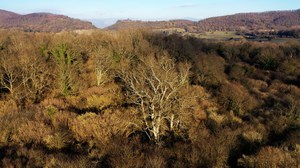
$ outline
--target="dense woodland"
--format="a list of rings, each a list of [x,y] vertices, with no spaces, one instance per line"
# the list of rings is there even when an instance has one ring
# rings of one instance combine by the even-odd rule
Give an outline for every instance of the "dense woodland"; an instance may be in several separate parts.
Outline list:
[[[242,33],[252,33],[256,32],[263,33],[272,33],[280,31],[287,31],[300,29],[300,10],[291,10],[289,11],[276,11],[256,13],[243,13],[209,18],[197,21],[183,20],[155,21],[145,21],[121,20],[110,26],[105,28],[105,30],[114,30],[135,29],[139,28],[163,31],[182,33],[201,33],[217,31],[232,31]],[[97,29],[93,24],[89,22],[71,18],[67,16],[48,13],[34,13],[23,15],[8,11],[2,10],[0,8],[0,29],[14,29],[32,32],[57,32],[75,30],[86,30]]]
[[[214,30],[227,31],[244,31],[267,30],[282,30],[294,28],[299,28],[300,22],[300,10],[295,10],[293,11],[275,11],[271,12],[253,13],[244,13],[232,15],[217,17],[210,18],[202,20],[197,23],[198,31],[210,31]]]
[[[227,31],[250,32],[258,31],[260,32],[271,31],[275,31],[295,29],[299,29],[300,25],[300,10],[294,10],[290,11],[279,11],[256,13],[243,13],[232,15],[222,16],[209,18],[201,20],[197,22],[186,20],[155,21],[143,22],[145,21],[138,21],[126,20],[120,21],[113,25],[106,28],[106,29],[111,30],[120,30],[128,28],[139,28],[162,29],[169,29],[173,28],[180,29],[184,29],[184,31],[191,33],[201,33],[209,31]]]
[[[0,29],[14,29],[26,31],[31,32],[59,32],[64,30],[66,31],[75,30],[92,29],[96,29],[96,28],[93,24],[89,22],[71,18],[67,16],[61,15],[57,15],[49,13],[34,13],[23,15],[3,10],[0,9]]]
[[[241,34],[242,34],[247,38],[260,38],[258,37],[267,38],[300,38],[300,29],[290,29],[292,30],[288,30],[272,31],[260,32],[256,31],[252,32],[237,32]]]
[[[70,32],[62,33],[28,33],[16,31],[0,31],[0,167],[182,167],[283,167],[296,168],[300,163],[300,43],[292,42],[281,44],[240,41],[236,42],[209,42],[191,37],[181,37],[175,34],[167,36],[156,33],[134,30],[114,32],[97,31],[79,34]]]

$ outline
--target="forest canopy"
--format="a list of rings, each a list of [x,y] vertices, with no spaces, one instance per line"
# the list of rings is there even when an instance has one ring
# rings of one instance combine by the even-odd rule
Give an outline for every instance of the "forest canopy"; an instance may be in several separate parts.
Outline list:
[[[297,167],[300,163],[300,137],[300,43],[296,41],[283,43],[239,41],[222,42],[206,41],[192,37],[183,37],[175,34],[167,35],[139,30],[109,31],[94,30],[88,33],[63,32],[59,33],[33,33],[7,30],[0,33],[0,167],[182,167]]]

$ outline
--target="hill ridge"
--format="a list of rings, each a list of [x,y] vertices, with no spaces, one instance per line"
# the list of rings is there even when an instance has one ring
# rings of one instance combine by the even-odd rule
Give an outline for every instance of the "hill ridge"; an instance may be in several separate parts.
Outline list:
[[[43,32],[58,32],[66,30],[66,31],[73,30],[77,30],[96,29],[96,28],[91,22],[85,21],[78,19],[72,18],[68,16],[58,14],[46,13],[47,12],[33,13],[25,14],[23,15],[8,11],[0,9],[0,29],[18,29],[26,31]]]
[[[238,31],[275,30],[284,30],[289,29],[296,28],[300,27],[300,8],[295,10],[281,10],[260,12],[256,12],[238,13],[230,15],[218,16],[208,18],[197,21],[193,21],[182,19],[178,19],[166,21],[152,21],[130,20],[120,20],[113,25],[112,25],[104,29],[111,30],[115,30],[131,28],[139,28],[162,29],[175,28],[184,29],[184,31],[191,32],[216,31]]]

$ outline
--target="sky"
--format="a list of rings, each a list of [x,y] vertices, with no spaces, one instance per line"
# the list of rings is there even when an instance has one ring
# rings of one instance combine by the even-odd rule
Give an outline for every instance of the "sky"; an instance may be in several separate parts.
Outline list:
[[[71,17],[92,21],[92,22],[100,27],[110,24],[119,19],[148,20],[159,20],[182,19],[186,19],[197,20],[215,16],[219,16],[238,13],[249,12],[258,12],[278,10],[291,10],[300,8],[300,0],[126,0],[50,0],[0,0],[0,9],[3,9],[21,14],[25,14],[37,12],[48,12],[50,13],[67,15]]]

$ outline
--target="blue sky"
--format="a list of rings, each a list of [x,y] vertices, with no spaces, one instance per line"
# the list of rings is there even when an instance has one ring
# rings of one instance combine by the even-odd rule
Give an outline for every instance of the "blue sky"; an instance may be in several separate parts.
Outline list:
[[[0,0],[0,9],[12,11],[18,13],[24,14],[36,12],[49,12],[57,14],[62,14],[77,18],[94,21],[117,19],[125,19],[130,18],[130,19],[153,20],[176,19],[187,19],[185,18],[201,19],[209,17],[245,12],[257,12],[273,10],[288,10],[300,8],[300,0]]]

